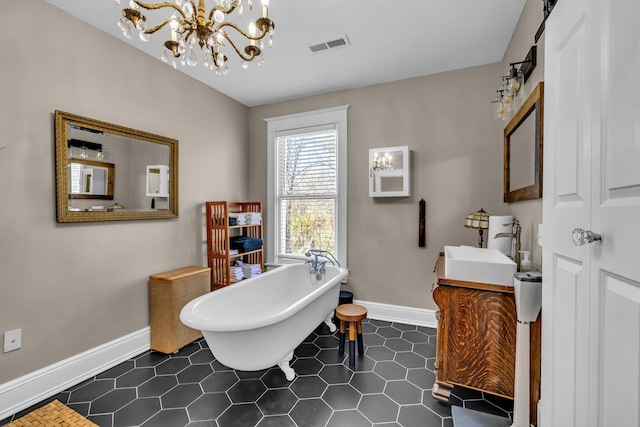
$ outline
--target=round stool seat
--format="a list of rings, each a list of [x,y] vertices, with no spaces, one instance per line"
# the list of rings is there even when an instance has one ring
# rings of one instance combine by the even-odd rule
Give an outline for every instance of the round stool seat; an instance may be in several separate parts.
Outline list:
[[[365,307],[359,305],[353,304],[341,304],[336,309],[336,317],[341,320],[348,322],[357,322],[363,320],[367,317],[367,311]]]

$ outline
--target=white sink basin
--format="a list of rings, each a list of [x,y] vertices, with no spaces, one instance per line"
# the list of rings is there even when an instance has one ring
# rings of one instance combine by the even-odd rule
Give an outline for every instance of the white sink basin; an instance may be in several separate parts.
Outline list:
[[[513,286],[513,276],[517,269],[516,263],[497,249],[479,248],[467,246],[445,246],[445,278],[455,280],[483,283],[509,286]]]

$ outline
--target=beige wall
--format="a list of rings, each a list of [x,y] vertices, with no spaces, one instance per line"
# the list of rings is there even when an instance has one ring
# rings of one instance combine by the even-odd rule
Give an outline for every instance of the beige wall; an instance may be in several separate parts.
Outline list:
[[[188,265],[206,265],[203,202],[207,200],[241,200],[247,198],[247,174],[237,172],[247,163],[248,109],[236,102],[108,35],[82,22],[41,0],[8,3],[0,17],[0,45],[4,58],[0,63],[0,147],[0,183],[0,333],[22,327],[22,349],[0,355],[0,384],[148,326],[147,280],[149,275]],[[57,224],[55,220],[53,111],[57,109],[179,139],[180,218],[176,220],[142,221],[83,224]],[[175,106],[174,99],[190,100],[193,105],[187,109]],[[28,28],[38,28],[36,32],[26,29],[24,22],[15,16],[33,16]]]
[[[433,269],[438,253],[446,245],[477,244],[478,232],[463,227],[465,215],[481,208],[493,214],[513,214],[521,221],[523,230],[522,249],[532,251],[534,268],[540,269],[540,248],[536,245],[537,226],[541,221],[541,200],[508,204],[502,203],[503,129],[508,121],[494,120],[490,104],[510,62],[521,61],[534,41],[534,35],[542,19],[542,6],[538,0],[528,0],[507,52],[502,63],[483,66],[357,89],[347,90],[252,108],[250,112],[250,198],[266,202],[266,118],[341,105],[349,103],[348,241],[349,283],[345,289],[354,291],[357,299],[419,308],[436,309],[430,292],[433,281]],[[408,144],[413,153],[412,196],[407,198],[373,199],[368,197],[368,149]],[[426,200],[426,249],[417,248],[418,201]],[[542,79],[544,46],[542,38],[538,46],[539,64],[524,88],[526,95]]]
[[[263,118],[347,104],[351,105],[348,111],[348,247],[349,289],[353,290],[357,299],[396,305],[425,308],[435,308],[430,292],[433,281],[433,268],[438,254],[445,245],[477,244],[478,232],[463,227],[465,215],[481,208],[491,212],[499,212],[502,198],[502,159],[501,122],[493,120],[490,102],[500,71],[499,65],[495,64],[357,89],[342,91],[250,109],[250,198],[266,202],[266,125]],[[368,193],[368,149],[396,145],[408,145],[412,151],[412,196],[405,198],[369,198]],[[418,248],[418,201],[426,200],[426,248]]]
[[[515,32],[509,45],[501,65],[502,73],[506,74],[510,68],[508,63],[523,61],[532,45],[537,44],[537,66],[523,87],[523,101],[540,82],[544,80],[544,32],[536,44],[534,35],[543,19],[543,10],[539,0],[527,0],[526,4]],[[507,204],[503,204],[501,209],[504,215],[511,215],[520,220],[522,228],[522,250],[531,250],[532,269],[541,271],[541,257],[542,249],[538,244],[538,225],[542,223],[542,199],[533,200]],[[503,126],[508,123],[510,117],[504,121]]]

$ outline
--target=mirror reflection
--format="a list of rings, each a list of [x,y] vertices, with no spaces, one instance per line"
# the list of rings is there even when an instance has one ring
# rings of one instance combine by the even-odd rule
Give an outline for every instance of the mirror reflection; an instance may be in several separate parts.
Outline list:
[[[114,176],[115,165],[110,163],[71,158],[68,163],[69,199],[100,199],[113,200]]]
[[[535,128],[536,120],[535,114],[529,114],[519,127],[510,135],[510,188],[516,189],[530,186],[535,184],[535,150],[536,143],[535,138],[536,132]]]
[[[56,110],[56,164],[57,216],[58,222],[74,222],[174,218],[178,216],[177,184],[177,140],[172,139]],[[149,165],[153,165],[153,171],[150,175]]]
[[[169,185],[169,167],[166,165],[149,165],[147,168],[147,196],[158,197],[168,197]]]
[[[504,129],[504,202],[514,202],[542,198],[543,164],[542,166],[543,142],[544,92],[544,85],[541,81],[532,92]]]

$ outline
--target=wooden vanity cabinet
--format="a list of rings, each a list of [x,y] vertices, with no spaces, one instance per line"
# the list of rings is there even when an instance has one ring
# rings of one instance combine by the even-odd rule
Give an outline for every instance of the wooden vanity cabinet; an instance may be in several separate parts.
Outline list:
[[[458,385],[510,399],[514,396],[516,329],[517,323],[514,293],[514,288],[497,285],[451,280],[444,277],[444,256],[442,253],[437,260],[435,271],[435,282],[433,286],[433,298],[439,309],[436,314],[438,320],[435,367],[436,379],[432,392],[434,398],[447,403],[452,389]],[[530,403],[531,424],[537,424],[536,406],[539,399],[540,367],[541,315],[531,326],[531,344],[530,351],[531,361],[530,380],[531,398]]]

